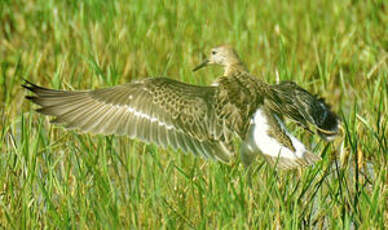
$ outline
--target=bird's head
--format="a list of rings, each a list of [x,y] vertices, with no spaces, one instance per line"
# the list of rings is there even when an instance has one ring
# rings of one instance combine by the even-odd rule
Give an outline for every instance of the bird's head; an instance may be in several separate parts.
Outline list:
[[[235,50],[229,45],[223,45],[211,49],[209,56],[199,65],[192,70],[196,71],[208,65],[216,64],[227,68],[227,67],[232,65],[241,64],[241,62]]]

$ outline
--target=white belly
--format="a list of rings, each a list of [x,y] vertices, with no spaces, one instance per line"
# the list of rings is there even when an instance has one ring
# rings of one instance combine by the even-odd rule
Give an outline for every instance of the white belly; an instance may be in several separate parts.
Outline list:
[[[288,148],[283,145],[274,138],[268,135],[268,131],[269,131],[271,127],[268,123],[268,119],[262,109],[258,109],[254,115],[250,129],[248,135],[248,142],[247,144],[251,151],[255,151],[260,150],[264,154],[275,158],[279,157],[293,159],[302,158],[306,150],[304,144],[302,143],[293,136],[287,132],[284,125],[280,119],[276,118],[280,126],[291,140],[293,145],[296,150],[295,152]]]

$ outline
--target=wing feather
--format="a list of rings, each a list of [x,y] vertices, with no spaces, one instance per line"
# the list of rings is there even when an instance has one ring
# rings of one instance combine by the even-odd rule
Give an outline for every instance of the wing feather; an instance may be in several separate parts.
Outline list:
[[[53,123],[58,123],[69,129],[78,129],[83,132],[107,134],[127,135],[131,138],[138,138],[146,142],[151,142],[164,147],[168,146],[208,158],[212,158],[224,161],[228,161],[234,152],[225,147],[224,141],[229,138],[222,135],[230,132],[223,122],[219,123],[212,121],[216,117],[214,108],[216,102],[215,98],[217,91],[217,87],[205,87],[195,86],[164,78],[155,78],[130,83],[110,88],[87,91],[67,91],[48,89],[39,86],[27,81],[24,87],[33,92],[35,96],[26,96],[29,100],[41,106],[37,111],[45,115],[54,116]]]
[[[267,95],[268,99],[266,102],[268,107],[269,107],[275,112],[283,115],[295,121],[307,130],[309,131],[308,124],[312,125],[317,129],[317,133],[324,139],[328,141],[333,140],[335,136],[339,134],[340,121],[337,115],[333,112],[328,104],[322,99],[302,88],[295,83],[290,81],[285,81],[270,87],[270,93]]]
[[[167,139],[169,130],[155,123],[154,126],[155,130],[157,130],[157,134],[155,138],[157,138],[160,145],[165,148],[170,144],[168,137]]]
[[[178,142],[176,136],[176,131],[174,130],[168,130],[168,139],[169,143],[173,148],[178,149],[179,147]]]

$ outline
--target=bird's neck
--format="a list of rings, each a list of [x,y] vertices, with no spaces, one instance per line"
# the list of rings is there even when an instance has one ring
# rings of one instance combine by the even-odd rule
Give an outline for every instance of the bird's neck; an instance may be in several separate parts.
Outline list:
[[[236,62],[234,63],[228,64],[224,66],[224,76],[232,76],[236,74],[236,73],[247,72],[247,70],[245,66],[242,62]]]

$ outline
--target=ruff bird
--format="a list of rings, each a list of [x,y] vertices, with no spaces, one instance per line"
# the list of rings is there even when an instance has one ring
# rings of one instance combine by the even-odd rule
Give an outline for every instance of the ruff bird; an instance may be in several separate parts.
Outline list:
[[[242,142],[240,151],[242,161],[247,167],[259,153],[264,156],[268,162],[282,169],[287,169],[306,166],[321,159],[308,151],[305,145],[287,131],[282,118],[286,117],[294,121],[300,126],[311,132],[309,125],[313,126],[316,130],[318,135],[327,141],[331,141],[338,135],[340,123],[338,117],[322,99],[310,93],[291,81],[284,81],[278,84],[270,85],[250,74],[232,46],[224,45],[212,49],[208,57],[199,65],[192,70],[196,71],[208,65],[221,65],[224,69],[224,74],[212,84],[219,88],[223,95],[221,104],[227,104],[223,108],[230,108],[228,113],[236,116],[230,120],[235,125],[231,128],[236,131]]]
[[[338,119],[324,102],[291,82],[284,82],[277,85],[270,85],[249,74],[233,48],[228,46],[213,48],[210,55],[196,70],[210,64],[217,64],[225,67],[224,75],[218,78],[212,86],[197,86],[166,78],[150,78],[108,88],[82,91],[69,91],[44,88],[26,80],[23,86],[34,94],[25,98],[40,106],[37,111],[42,114],[54,117],[52,123],[59,124],[68,129],[76,129],[80,131],[107,135],[111,134],[124,135],[161,146],[192,153],[196,155],[228,163],[236,154],[234,140],[240,140],[241,160],[248,167],[257,155],[262,155],[271,164],[280,169],[289,169],[311,165],[321,159],[306,148],[304,144],[287,131],[282,118],[289,117],[305,127],[309,124],[315,126],[322,137],[329,139],[336,135],[338,128]]]

